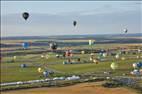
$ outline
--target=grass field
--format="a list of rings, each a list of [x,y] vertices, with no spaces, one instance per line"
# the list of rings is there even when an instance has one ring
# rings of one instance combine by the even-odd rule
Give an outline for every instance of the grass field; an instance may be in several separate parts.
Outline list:
[[[91,63],[89,60],[90,55],[88,54],[74,54],[73,59],[74,60],[79,57],[80,58],[82,63],[84,60],[88,62],[87,63],[77,64],[69,64],[65,65],[61,64],[67,59],[61,58],[56,58],[55,53],[48,53],[44,52],[43,54],[46,55],[50,56],[49,57],[48,59],[44,58],[41,58],[41,54],[27,54],[29,51],[31,52],[34,50],[30,49],[32,50],[21,51],[26,55],[14,55],[16,56],[16,60],[13,62],[10,61],[13,60],[13,56],[6,56],[2,58],[1,69],[1,82],[2,82],[22,81],[29,80],[40,79],[44,77],[39,77],[43,74],[39,74],[37,70],[40,67],[44,69],[52,69],[58,71],[58,72],[51,76],[49,77],[58,76],[76,74],[80,74],[85,73],[94,72],[97,74],[101,74],[105,71],[113,71],[113,74],[112,75],[120,76],[124,73],[128,74],[133,70],[132,63],[137,62],[142,60],[141,58],[137,59],[136,56],[141,54],[134,54],[136,55],[130,54],[123,55],[120,57],[124,57],[127,59],[123,60],[119,59],[119,60],[114,59],[114,57],[110,56],[108,56],[104,59],[110,59],[107,61],[103,62],[99,62],[99,64]],[[105,44],[107,45],[101,44],[96,44],[94,49],[102,47],[105,49],[110,48],[121,47],[128,46],[125,44],[126,45],[122,44],[123,45],[117,44]],[[119,64],[119,68],[118,69],[114,71],[110,68],[110,64],[113,62],[117,62]],[[28,67],[26,68],[21,68],[20,65],[22,64],[27,64]],[[79,47],[70,47],[71,49],[73,48],[77,49],[82,47],[77,46]],[[83,46],[82,48],[91,49],[87,46]],[[95,54],[95,57],[99,56],[97,55],[99,54]],[[19,52],[20,51],[15,50],[15,52]],[[68,48],[64,48],[62,49],[66,49]]]

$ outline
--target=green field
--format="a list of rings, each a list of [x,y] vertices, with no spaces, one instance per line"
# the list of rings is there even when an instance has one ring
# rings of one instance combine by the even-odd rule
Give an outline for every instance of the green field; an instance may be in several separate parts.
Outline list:
[[[107,57],[103,59],[108,59],[108,61],[100,62],[97,64],[90,62],[89,59],[90,55],[88,54],[74,54],[72,58],[72,60],[78,60],[75,58],[81,58],[81,64],[69,64],[63,65],[63,61],[68,60],[64,58],[56,58],[56,53],[51,53],[44,52],[43,55],[48,55],[49,57],[48,59],[44,58],[40,58],[42,54],[27,54],[30,50],[32,53],[33,49],[25,51],[23,50],[22,52],[26,53],[23,55],[17,55],[15,54],[16,58],[17,59],[13,62],[12,63],[13,57],[14,56],[5,56],[2,58],[1,69],[1,82],[23,81],[27,80],[31,80],[44,78],[45,77],[41,76],[43,74],[38,73],[37,69],[40,67],[43,69],[51,69],[57,71],[55,74],[49,76],[51,77],[58,76],[63,76],[75,74],[81,74],[93,72],[97,74],[103,74],[104,71],[112,71],[112,75],[115,76],[122,76],[123,73],[128,74],[127,76],[131,76],[129,72],[133,70],[132,63],[137,62],[142,60],[142,58],[136,58],[136,56],[141,55],[142,55],[142,54],[134,54],[136,55],[131,54],[121,55],[121,57],[125,57],[125,60],[121,60],[121,59],[118,60],[111,56],[107,56]],[[127,45],[116,44],[112,44],[114,45],[106,44],[104,47],[104,44],[96,44],[94,49],[100,48],[101,47],[105,49],[110,48],[125,46]],[[110,65],[112,62],[116,62],[119,64],[119,68],[117,70],[113,71],[110,67]],[[20,65],[22,64],[27,64],[28,67],[24,68],[21,68]],[[71,47],[69,48],[74,48],[76,49],[81,48],[80,46],[75,46],[77,47]],[[83,47],[82,48],[89,49],[91,49],[87,46],[81,46]],[[99,54],[95,54],[95,57],[99,56],[97,55]],[[15,53],[17,52],[19,52],[15,50]],[[85,61],[86,61],[86,63],[82,63]],[[68,49],[66,48],[61,48],[64,49]]]

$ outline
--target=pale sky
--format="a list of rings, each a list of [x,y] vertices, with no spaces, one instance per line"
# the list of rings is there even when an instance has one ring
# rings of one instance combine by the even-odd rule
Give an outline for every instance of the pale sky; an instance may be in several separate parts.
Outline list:
[[[1,36],[38,36],[42,35],[46,36],[51,35],[74,35],[95,34],[118,34],[123,33],[123,28],[128,28],[128,32],[131,33],[138,33],[142,32],[142,27],[141,29],[142,23],[142,2],[140,1],[88,1],[1,1],[1,32]],[[26,21],[22,18],[22,14],[24,11],[29,12],[30,16],[28,20]],[[77,22],[77,26],[75,27],[74,28],[72,23],[75,19]]]

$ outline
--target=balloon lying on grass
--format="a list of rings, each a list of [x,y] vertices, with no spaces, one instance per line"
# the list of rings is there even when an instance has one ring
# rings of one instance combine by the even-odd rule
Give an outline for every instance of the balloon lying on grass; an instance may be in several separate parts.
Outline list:
[[[24,12],[23,14],[22,12],[22,18],[23,16],[24,20],[27,20],[29,17],[29,13],[28,12]]]
[[[114,62],[112,62],[110,66],[113,70],[119,69],[118,68],[118,64]]]

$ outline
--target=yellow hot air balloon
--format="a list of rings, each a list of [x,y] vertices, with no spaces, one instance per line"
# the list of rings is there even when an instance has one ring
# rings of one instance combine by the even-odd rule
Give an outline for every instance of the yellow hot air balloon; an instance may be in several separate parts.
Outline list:
[[[116,70],[118,68],[118,64],[114,62],[112,62],[110,66],[113,70]]]
[[[39,73],[42,73],[43,72],[42,68],[39,67],[38,70]]]

